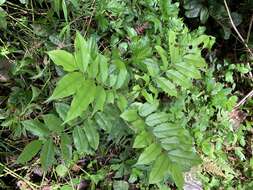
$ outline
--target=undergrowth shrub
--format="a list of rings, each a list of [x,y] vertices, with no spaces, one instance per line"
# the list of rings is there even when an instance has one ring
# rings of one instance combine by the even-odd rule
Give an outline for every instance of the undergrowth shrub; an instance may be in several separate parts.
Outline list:
[[[26,119],[22,119],[22,131],[27,131],[37,138],[26,146],[16,162],[24,164],[29,161],[40,152],[40,163],[46,172],[55,164],[64,163],[65,168],[70,168],[74,162],[83,157],[96,154],[102,139],[107,136],[106,141],[119,141],[123,134],[131,137],[131,141],[127,146],[134,148],[133,152],[139,157],[133,167],[137,173],[145,173],[145,180],[150,184],[160,185],[172,180],[180,190],[184,185],[184,173],[188,171],[195,166],[201,164],[200,154],[210,156],[207,138],[210,134],[203,134],[210,128],[219,124],[224,131],[233,131],[228,121],[226,110],[231,110],[236,101],[235,97],[227,98],[231,91],[213,79],[212,70],[202,55],[211,50],[215,40],[213,37],[204,34],[205,30],[201,27],[194,31],[189,30],[178,16],[179,4],[164,0],[158,1],[141,1],[137,4],[144,7],[148,14],[139,19],[145,24],[135,28],[127,24],[132,15],[126,16],[129,12],[129,7],[124,11],[125,2],[116,1],[114,5],[109,3],[105,12],[102,2],[96,7],[98,12],[95,17],[99,32],[114,32],[110,38],[108,47],[100,48],[104,38],[95,34],[88,36],[86,31],[77,31],[75,36],[73,49],[57,49],[46,52],[59,73],[55,87],[44,104],[54,105],[52,109],[40,115]],[[110,13],[114,20],[110,24],[106,13]],[[67,21],[67,12],[63,10]],[[204,148],[196,148],[195,144]],[[136,174],[138,179],[141,176]],[[56,9],[57,14],[60,10]]]

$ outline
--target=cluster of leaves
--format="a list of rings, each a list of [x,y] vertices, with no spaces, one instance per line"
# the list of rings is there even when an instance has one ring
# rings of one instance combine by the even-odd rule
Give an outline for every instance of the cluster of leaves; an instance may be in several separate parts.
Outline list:
[[[198,173],[206,189],[222,187],[226,188],[237,187],[242,189],[251,188],[252,163],[250,155],[244,154],[247,148],[245,134],[250,135],[250,123],[236,131],[229,122],[228,111],[231,111],[237,100],[236,96],[231,96],[232,90],[215,81],[215,69],[211,68],[202,56],[204,52],[211,50],[215,39],[205,34],[205,29],[201,27],[193,31],[189,30],[178,16],[180,4],[165,0],[133,1],[107,0],[96,1],[60,0],[46,1],[38,0],[30,7],[30,2],[22,1],[26,6],[22,13],[32,11],[31,16],[35,16],[34,5],[40,8],[47,7],[46,17],[40,16],[32,22],[33,32],[29,28],[29,17],[20,17],[13,21],[13,17],[7,15],[8,9],[21,11],[20,6],[0,0],[0,26],[6,40],[0,50],[1,55],[9,59],[20,53],[19,48],[27,45],[24,39],[32,39],[39,47],[24,53],[22,60],[18,60],[12,65],[11,74],[12,80],[4,86],[11,92],[2,99],[6,106],[0,111],[1,127],[11,129],[12,135],[0,132],[2,136],[30,139],[14,164],[26,164],[39,154],[42,169],[50,174],[54,168],[59,177],[66,178],[79,160],[92,158],[86,170],[81,168],[82,174],[76,179],[68,178],[70,184],[56,188],[71,189],[83,180],[92,180],[92,189],[102,181],[107,181],[111,172],[114,176],[113,189],[129,189],[129,184],[138,184],[140,188],[168,189],[175,183],[179,190],[185,186],[184,174],[196,166],[200,166]],[[200,16],[202,23],[207,20],[209,8],[202,6],[202,1],[185,1],[186,16],[193,18]],[[18,35],[25,34],[23,39],[14,40],[11,46],[7,41],[9,35],[13,37],[14,21],[23,29]],[[226,75],[226,81],[233,84],[233,71],[246,72],[244,67],[230,65]],[[101,156],[111,161],[109,167],[105,165],[99,168]],[[111,143],[118,147],[119,151],[110,158]],[[8,144],[0,141],[0,151],[6,151]],[[239,177],[246,180],[237,181]],[[106,188],[101,184],[101,188]]]

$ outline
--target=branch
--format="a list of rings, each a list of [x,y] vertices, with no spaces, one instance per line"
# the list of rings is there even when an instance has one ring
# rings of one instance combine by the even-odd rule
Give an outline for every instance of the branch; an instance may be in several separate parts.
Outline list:
[[[240,33],[237,29],[235,25],[231,15],[230,12],[229,8],[227,4],[226,0],[224,0],[224,4],[230,20],[232,26],[235,31],[240,39],[243,43],[250,54],[252,58],[253,57],[253,53],[249,47],[247,43],[244,39]]]

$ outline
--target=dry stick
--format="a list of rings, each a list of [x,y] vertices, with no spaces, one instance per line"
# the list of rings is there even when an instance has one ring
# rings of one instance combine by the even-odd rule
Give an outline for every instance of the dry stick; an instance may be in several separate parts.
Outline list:
[[[247,43],[249,42],[247,40],[246,42],[240,33],[237,29],[235,25],[231,15],[230,12],[229,8],[227,4],[226,0],[224,0],[224,2],[229,18],[232,26],[240,39],[241,40],[248,51],[250,53],[251,57],[253,57],[253,53],[249,47]],[[253,76],[251,72],[249,72],[249,75],[252,80]],[[250,69],[250,63],[248,62],[247,64]]]
[[[246,42],[243,38],[239,31],[237,29],[235,25],[231,15],[230,12],[229,8],[227,4],[226,0],[224,0],[224,2],[228,15],[232,26],[235,31],[240,39],[243,43],[252,57],[253,57],[253,53]]]
[[[235,105],[233,109],[235,110],[236,109],[240,106],[244,104],[249,97],[250,99],[253,95],[253,90],[251,90],[244,98]]]
[[[253,58],[253,53],[249,47],[247,43],[249,41],[245,41],[241,34],[240,33],[237,29],[234,23],[228,6],[226,0],[224,0],[224,2],[229,18],[232,25],[232,26],[240,39],[243,43],[248,51]],[[233,109],[237,109],[237,108],[245,103],[247,99],[252,97],[253,95],[253,90],[252,90],[240,101],[239,101]],[[251,31],[252,23],[251,21],[249,28]],[[252,74],[250,71],[250,76],[252,79]],[[252,18],[253,20],[253,15]],[[248,64],[250,67],[249,63]]]
[[[84,35],[86,37],[88,31],[92,20],[93,15],[94,16],[96,9],[96,5],[95,7],[96,3],[96,0],[93,0],[92,5],[93,9],[92,14],[90,17],[87,28]]]
[[[4,172],[14,177],[15,178],[19,179],[23,181],[30,187],[35,190],[36,189],[39,187],[40,186],[38,186],[35,184],[34,184],[21,176],[14,172],[10,169],[1,163],[0,162],[0,166],[4,168]]]
[[[249,27],[247,36],[246,41],[248,43],[250,36],[253,22],[253,14],[252,14]]]
[[[247,44],[249,41],[251,32],[253,20],[253,14],[252,14],[250,22],[248,31],[246,41]],[[253,78],[252,74],[253,73],[249,72],[249,75],[251,79]],[[250,67],[248,68],[252,68],[250,66],[250,62],[249,62],[246,64]]]

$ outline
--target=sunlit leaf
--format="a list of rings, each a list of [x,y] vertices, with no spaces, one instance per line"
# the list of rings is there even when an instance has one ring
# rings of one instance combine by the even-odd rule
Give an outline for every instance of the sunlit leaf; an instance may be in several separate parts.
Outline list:
[[[75,55],[76,63],[81,72],[85,72],[86,71],[90,61],[90,50],[88,48],[86,40],[83,37],[79,32],[76,32],[75,45]]]
[[[108,77],[109,72],[108,71],[108,63],[106,57],[102,56],[103,55],[98,55],[99,57],[99,70],[100,70],[99,74],[99,78],[103,84],[104,83],[105,83]]]
[[[83,82],[78,90],[71,103],[70,109],[68,112],[67,117],[65,121],[65,123],[81,115],[83,111],[84,111],[88,108],[89,104],[90,104],[94,101],[96,93],[96,86],[94,82],[90,80],[87,80]]]
[[[97,86],[96,91],[95,104],[93,113],[94,112],[99,111],[103,111],[106,99],[106,93],[103,87],[99,86]]]
[[[154,161],[161,152],[162,150],[160,146],[158,144],[154,143],[152,144],[146,148],[145,148],[144,152],[142,152],[136,164],[139,165],[149,164],[150,162]]]
[[[184,178],[182,170],[180,166],[180,165],[173,163],[169,163],[169,169],[173,179],[174,180],[176,185],[179,189],[183,189],[184,183]]]
[[[62,66],[65,71],[74,71],[78,69],[76,65],[75,59],[73,55],[70,53],[64,50],[53,50],[49,52],[48,53],[49,56],[55,64],[59,66]]]
[[[60,80],[57,84],[55,89],[54,90],[53,94],[51,96],[47,101],[51,101],[52,100],[66,97],[74,94],[75,92],[76,94],[77,89],[79,89],[82,83],[83,80],[84,82],[84,78],[82,74],[83,73],[77,72],[73,72],[66,75],[62,78]]]
[[[146,131],[142,131],[141,133],[136,136],[133,146],[133,148],[144,148],[151,144],[152,140],[152,136],[147,132]]]
[[[163,154],[160,154],[154,163],[151,170],[149,177],[149,183],[152,184],[158,183],[162,181],[163,180],[165,175],[168,171],[169,168],[168,167],[170,163],[169,162],[167,155],[165,153],[161,153]]]
[[[120,116],[120,117],[129,122],[133,121],[138,119],[137,109],[127,109],[129,110],[125,110]]]

